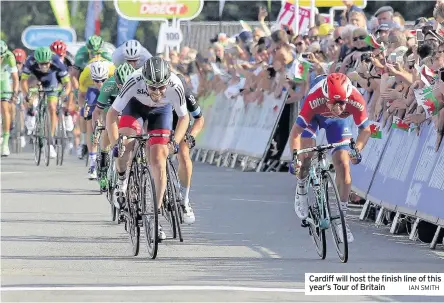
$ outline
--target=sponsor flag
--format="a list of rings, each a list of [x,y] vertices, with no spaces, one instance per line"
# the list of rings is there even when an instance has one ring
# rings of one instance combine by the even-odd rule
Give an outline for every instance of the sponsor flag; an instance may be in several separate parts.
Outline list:
[[[409,131],[414,128],[412,126],[412,128],[406,123],[401,119],[398,117],[395,116],[393,117],[392,128],[399,129],[405,131]]]
[[[370,125],[371,134],[371,138],[379,139],[383,139],[382,138],[381,123],[374,121],[372,121]]]
[[[247,24],[248,23],[242,20],[240,20],[240,23],[243,29],[243,30],[248,31],[252,32],[251,27]]]
[[[139,21],[128,20],[120,16],[119,17],[117,25],[117,46],[119,46],[123,44],[123,43],[127,41],[135,38],[136,33],[139,22]]]
[[[61,27],[71,27],[70,22],[69,12],[67,0],[50,0],[50,4],[52,8],[58,24]]]

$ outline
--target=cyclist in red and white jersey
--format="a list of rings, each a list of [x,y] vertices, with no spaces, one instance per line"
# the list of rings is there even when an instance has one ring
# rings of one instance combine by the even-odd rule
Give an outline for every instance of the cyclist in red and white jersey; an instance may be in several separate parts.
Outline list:
[[[319,128],[325,128],[328,143],[336,143],[348,140],[352,137],[351,131],[353,122],[359,127],[359,134],[355,144],[358,152],[364,148],[371,134],[365,100],[346,75],[339,73],[332,73],[319,82],[309,91],[299,115],[291,131],[290,147],[292,151],[311,147],[316,145],[316,133]],[[351,186],[350,159],[354,165],[360,163],[360,155],[357,157],[350,154],[350,149],[347,145],[335,148],[332,152],[332,158],[336,173],[336,181],[341,199],[341,206],[345,217],[347,208]],[[290,166],[290,172],[294,174],[299,170],[297,178],[298,182],[295,198],[295,212],[302,221],[303,227],[307,226],[305,220],[308,215],[307,178],[310,165],[310,155],[298,155],[298,161]],[[348,243],[353,241],[353,236],[346,222]],[[342,227],[337,225],[338,229],[342,231]]]

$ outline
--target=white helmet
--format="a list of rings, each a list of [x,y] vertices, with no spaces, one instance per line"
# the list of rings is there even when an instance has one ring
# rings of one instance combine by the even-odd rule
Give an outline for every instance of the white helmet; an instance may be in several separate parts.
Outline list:
[[[92,63],[91,64],[90,68],[91,72],[91,78],[94,80],[107,80],[105,79],[109,78],[109,66],[107,62],[103,61],[96,61]]]
[[[125,42],[124,54],[125,60],[138,60],[141,54],[142,50],[141,43],[136,40],[127,40],[129,41]]]

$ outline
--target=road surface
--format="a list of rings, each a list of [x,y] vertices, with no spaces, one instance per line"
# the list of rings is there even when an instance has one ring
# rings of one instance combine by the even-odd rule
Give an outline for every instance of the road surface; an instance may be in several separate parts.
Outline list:
[[[191,195],[197,219],[195,225],[184,227],[185,242],[181,243],[171,240],[161,243],[156,261],[148,259],[143,240],[141,244],[141,255],[132,257],[128,238],[122,226],[110,222],[109,205],[105,197],[98,194],[97,183],[88,180],[84,162],[69,156],[63,167],[56,167],[54,161],[48,166],[35,167],[31,152],[2,159],[1,248],[2,301],[43,301],[47,302],[78,301],[101,301],[106,302],[129,301],[316,301],[370,301],[374,302],[403,301],[443,301],[443,298],[395,297],[332,297],[304,295],[304,273],[309,272],[443,272],[444,258],[421,244],[411,242],[403,236],[390,235],[387,228],[376,229],[371,223],[358,221],[359,210],[350,211],[349,218],[355,241],[350,248],[350,258],[347,264],[341,264],[332,246],[330,233],[326,260],[319,260],[306,230],[301,228],[293,210],[294,181],[289,175],[282,173],[248,173],[196,163]]]

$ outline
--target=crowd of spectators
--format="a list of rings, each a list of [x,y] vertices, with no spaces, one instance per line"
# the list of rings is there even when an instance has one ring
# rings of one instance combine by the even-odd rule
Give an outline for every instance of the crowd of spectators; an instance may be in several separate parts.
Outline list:
[[[408,29],[402,15],[389,6],[380,7],[369,20],[363,10],[353,5],[353,1],[343,1],[347,8],[335,21],[336,27],[324,22],[324,18],[317,16],[315,26],[296,36],[290,27],[277,24],[270,28],[265,21],[267,10],[263,8],[259,9],[258,17],[261,26],[251,29],[244,25],[244,30],[234,37],[229,37],[223,33],[218,34],[212,41],[206,52],[199,53],[184,47],[179,54],[171,51],[170,57],[173,67],[183,73],[192,75],[193,88],[199,97],[204,97],[211,92],[222,93],[228,98],[235,98],[242,94],[244,102],[264,102],[264,96],[271,94],[278,98],[285,93],[287,104],[298,104],[304,97],[316,81],[318,76],[334,72],[345,73],[360,90],[367,101],[370,120],[379,122],[383,126],[390,124],[395,116],[412,125],[416,124],[418,131],[422,123],[432,121],[438,133],[436,148],[439,148],[444,129],[444,82],[441,77],[440,69],[444,67],[444,2],[439,0],[430,16],[420,17]],[[429,86],[433,87],[433,95],[439,103],[440,111],[430,115],[417,101],[418,92]]]

